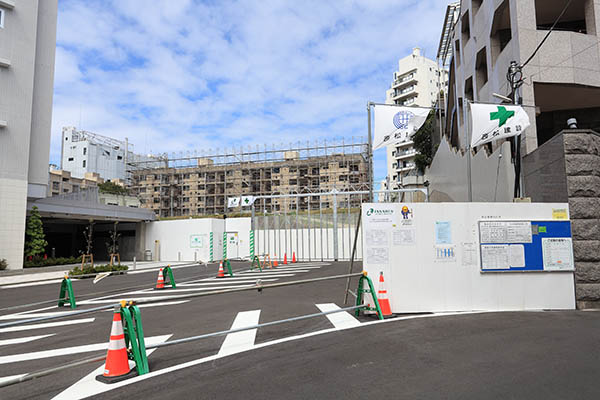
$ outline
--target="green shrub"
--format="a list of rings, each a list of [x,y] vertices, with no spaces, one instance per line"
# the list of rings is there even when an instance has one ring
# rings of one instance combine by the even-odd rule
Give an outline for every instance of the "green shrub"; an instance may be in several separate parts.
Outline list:
[[[74,264],[81,263],[81,257],[61,257],[44,259],[40,257],[35,257],[31,260],[26,260],[24,263],[24,268],[43,267],[48,266],[52,266],[70,264]]]
[[[8,266],[7,261],[4,259],[0,259],[0,270],[5,270]]]
[[[69,276],[85,275],[105,272],[120,271],[127,271],[129,266],[123,265],[115,265],[111,266],[109,263],[105,265],[97,265],[94,267],[88,266],[81,270],[81,268],[75,268],[69,272]]]

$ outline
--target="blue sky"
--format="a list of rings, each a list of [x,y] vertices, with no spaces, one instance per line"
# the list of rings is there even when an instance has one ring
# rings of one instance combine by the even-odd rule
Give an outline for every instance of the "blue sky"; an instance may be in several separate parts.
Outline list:
[[[419,45],[430,59],[435,57],[447,1],[431,0],[294,1],[290,0],[193,1],[189,0],[59,0],[52,140],[50,159],[52,163],[60,164],[60,135],[63,126],[72,126],[119,139],[129,138],[137,153],[158,153],[234,147],[358,136],[367,136],[366,101],[383,101],[399,59]],[[385,177],[385,149],[375,152],[375,178]]]

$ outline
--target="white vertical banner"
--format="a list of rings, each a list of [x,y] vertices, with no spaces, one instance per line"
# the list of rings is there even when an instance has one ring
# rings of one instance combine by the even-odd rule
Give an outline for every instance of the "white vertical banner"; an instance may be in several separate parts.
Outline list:
[[[411,140],[412,135],[419,130],[426,120],[431,110],[430,108],[405,107],[390,105],[374,105],[374,120],[373,151],[389,145],[393,145]]]

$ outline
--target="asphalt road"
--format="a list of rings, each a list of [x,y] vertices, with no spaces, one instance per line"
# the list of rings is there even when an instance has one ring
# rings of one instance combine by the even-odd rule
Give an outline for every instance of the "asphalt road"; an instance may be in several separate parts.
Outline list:
[[[225,337],[221,336],[156,350],[149,357],[151,372],[148,377],[127,383],[91,398],[165,399],[170,398],[294,399],[335,398],[455,398],[492,399],[523,398],[532,399],[597,398],[600,394],[598,361],[600,357],[600,312],[527,312],[435,316],[390,320],[380,323],[369,317],[359,317],[360,327],[338,331],[326,316],[257,329],[254,349],[223,357],[217,355],[227,345]],[[168,335],[170,340],[230,329],[239,314],[250,311],[259,312],[259,323],[319,312],[316,304],[334,303],[342,307],[345,280],[333,280],[311,284],[198,298],[182,303],[141,308],[145,338]],[[50,335],[24,343],[0,345],[0,377],[17,375],[104,353],[100,350],[81,352],[66,351],[42,358],[43,353],[29,353],[108,342],[112,313],[108,311],[57,320],[67,322],[95,318],[88,322],[45,328],[0,332],[0,342],[23,337]],[[254,274],[236,274],[237,279],[199,280],[214,276],[217,266],[178,267],[174,270],[178,288],[170,291],[131,293],[155,285],[156,271],[106,278],[94,286],[90,280],[73,282],[80,309],[111,303],[120,298],[152,297],[201,292],[209,287],[240,286],[256,279]],[[96,363],[0,389],[1,399],[47,399],[59,395],[76,398],[93,392],[85,382],[103,363]],[[294,269],[262,272],[263,283],[281,282],[347,273],[348,263],[310,263],[293,265]],[[0,290],[0,308],[52,299],[58,295],[58,283]],[[14,313],[39,309],[46,306],[32,306],[23,309],[0,310],[0,323],[15,320]],[[249,263],[233,263],[234,270],[247,270]],[[40,314],[58,311],[54,304],[51,308],[29,313]],[[118,294],[105,297],[97,293],[115,289]],[[104,303],[84,304],[86,299],[93,299]]]

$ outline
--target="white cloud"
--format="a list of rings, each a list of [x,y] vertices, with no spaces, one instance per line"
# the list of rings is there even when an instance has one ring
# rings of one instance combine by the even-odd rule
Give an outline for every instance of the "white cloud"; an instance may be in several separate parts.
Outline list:
[[[441,0],[391,1],[290,1],[286,0],[172,1],[114,0],[60,0],[51,161],[59,161],[61,127],[80,124],[83,129],[121,139],[128,137],[138,152],[186,151],[194,149],[241,146],[357,136],[366,136],[366,102],[383,100],[399,58],[408,54],[413,46],[420,45],[431,58],[435,56],[446,2]]]

